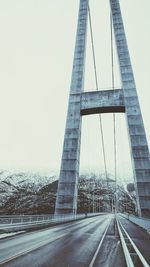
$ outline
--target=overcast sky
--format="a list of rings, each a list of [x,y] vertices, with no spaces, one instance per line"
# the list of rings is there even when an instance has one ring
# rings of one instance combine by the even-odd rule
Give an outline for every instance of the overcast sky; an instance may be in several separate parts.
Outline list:
[[[0,0],[0,126],[0,168],[18,168],[48,171],[54,169],[59,170],[61,157],[69,91],[72,67],[77,20],[79,0]],[[148,140],[150,145],[150,73],[150,0],[120,0],[129,48],[140,102]],[[108,0],[90,0],[91,13],[93,24],[94,39],[99,83],[100,88],[111,88],[110,25],[110,12]],[[103,173],[104,170],[98,115],[83,117],[82,145],[81,150],[81,169],[98,170]],[[128,141],[124,114],[116,114],[117,127],[117,170],[120,177],[132,175]],[[113,145],[113,133],[112,114],[102,115],[105,139],[106,155],[108,172],[113,174],[114,170]],[[94,90],[95,87],[90,38],[88,33],[85,81],[85,90]],[[120,86],[116,58],[115,77],[115,87]]]

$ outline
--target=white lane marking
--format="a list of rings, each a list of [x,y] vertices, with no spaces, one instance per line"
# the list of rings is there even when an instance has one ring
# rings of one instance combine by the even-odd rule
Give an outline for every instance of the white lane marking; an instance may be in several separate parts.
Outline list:
[[[105,237],[107,231],[110,224],[110,219],[108,223],[108,224],[101,239],[96,251],[93,257],[91,262],[90,263],[89,267],[93,267],[94,263],[99,252],[101,246]]]
[[[38,244],[33,246],[28,249],[25,249],[20,251],[14,255],[9,257],[10,258],[3,259],[5,260],[0,261],[0,264],[3,264],[8,262],[19,257],[24,255],[37,249],[47,244],[49,244],[65,236],[67,234],[63,234],[57,237],[54,237],[48,240],[39,242]]]

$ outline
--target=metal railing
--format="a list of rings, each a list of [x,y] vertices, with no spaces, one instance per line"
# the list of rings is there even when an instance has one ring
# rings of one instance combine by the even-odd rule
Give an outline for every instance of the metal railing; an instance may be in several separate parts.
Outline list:
[[[0,226],[3,226],[17,224],[19,225],[24,224],[41,224],[55,222],[60,222],[80,219],[88,217],[96,216],[104,213],[91,213],[87,214],[83,213],[82,214],[72,215],[60,215],[54,216],[53,214],[49,215],[12,215],[0,216]]]
[[[129,220],[134,223],[143,228],[148,232],[150,232],[150,219],[142,217],[138,217],[131,214],[124,214],[120,213],[119,215]]]
[[[53,220],[54,216],[52,215],[7,215],[9,216],[5,215],[7,216],[0,216],[0,225],[3,224],[17,224],[30,223],[42,221],[48,221]]]
[[[128,267],[149,267],[149,265],[146,261],[141,253],[131,238],[121,223],[117,218],[117,225],[120,238],[124,254],[127,266]]]

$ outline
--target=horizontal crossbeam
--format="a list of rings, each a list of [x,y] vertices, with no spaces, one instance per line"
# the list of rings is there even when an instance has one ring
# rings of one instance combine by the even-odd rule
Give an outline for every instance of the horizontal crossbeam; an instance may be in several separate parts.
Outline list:
[[[121,89],[117,89],[113,90],[108,90],[98,91],[86,92],[82,93],[81,98],[81,115],[87,115],[101,113],[116,113],[120,112],[124,113],[125,112],[125,108],[123,90]]]

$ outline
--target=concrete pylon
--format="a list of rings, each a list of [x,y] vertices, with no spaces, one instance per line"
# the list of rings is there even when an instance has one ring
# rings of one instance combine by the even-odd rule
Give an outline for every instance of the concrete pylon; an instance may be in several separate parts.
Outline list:
[[[119,0],[110,0],[110,4],[113,22],[114,31],[120,70],[122,84],[122,88],[114,90],[90,92],[83,92],[84,82],[84,72],[86,43],[87,23],[88,11],[88,0],[80,0],[80,4],[78,22],[76,41],[73,68],[67,117],[62,158],[61,167],[56,200],[55,215],[60,215],[64,214],[75,215],[77,210],[77,191],[79,171],[80,151],[81,125],[81,120],[83,115],[99,113],[118,112],[125,112],[127,124],[132,162],[135,181],[135,185],[137,196],[139,215],[150,217],[150,162],[149,151],[143,122],[136,89],[127,42],[124,29],[120,7]]]
[[[81,93],[84,87],[84,73],[86,45],[87,26],[88,14],[88,0],[81,0],[80,2],[78,23],[75,49],[73,67],[71,84],[68,109],[66,125],[61,166],[57,195],[55,211],[55,215],[62,214],[75,214],[77,209],[77,193],[79,170],[80,149],[81,129],[80,101]]]
[[[111,12],[112,12],[113,24],[118,55],[120,70],[123,91],[125,107],[125,111],[130,144],[131,158],[132,159],[135,182],[135,185],[137,196],[139,215],[146,216],[150,216],[150,158],[148,146],[141,112],[137,94],[135,82],[133,74],[129,52],[124,29],[120,7],[119,0],[110,0]]]

